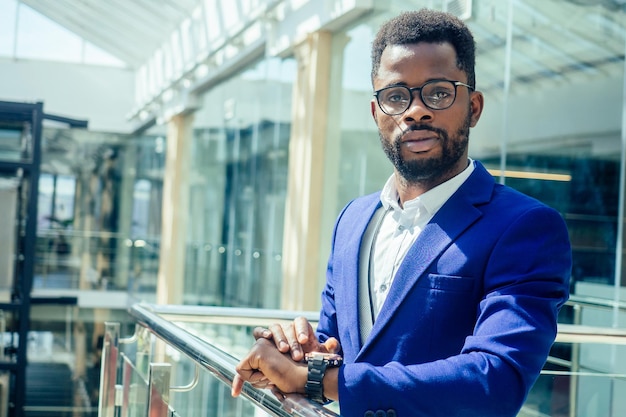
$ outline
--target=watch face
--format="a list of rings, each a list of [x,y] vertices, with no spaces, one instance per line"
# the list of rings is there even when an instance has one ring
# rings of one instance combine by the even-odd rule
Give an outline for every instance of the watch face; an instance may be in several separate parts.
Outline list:
[[[343,361],[342,357],[338,354],[330,353],[314,352],[310,352],[305,355],[305,362],[309,362],[310,360],[317,359],[321,359],[327,362],[329,366],[335,367],[341,365]]]

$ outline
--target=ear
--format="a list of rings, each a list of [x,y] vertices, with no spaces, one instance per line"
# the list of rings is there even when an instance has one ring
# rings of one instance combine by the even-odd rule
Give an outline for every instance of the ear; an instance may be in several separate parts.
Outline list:
[[[378,105],[377,104],[376,99],[372,99],[370,103],[371,107],[371,113],[374,120],[376,124],[378,124],[377,119],[377,109]]]
[[[477,124],[482,112],[484,105],[484,99],[483,94],[479,91],[475,91],[470,94],[470,104],[471,118],[471,122],[470,126],[473,127]]]

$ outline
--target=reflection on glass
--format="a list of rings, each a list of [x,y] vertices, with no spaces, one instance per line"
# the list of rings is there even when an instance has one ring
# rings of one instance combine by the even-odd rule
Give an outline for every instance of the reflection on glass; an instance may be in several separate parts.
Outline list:
[[[620,161],[617,155],[621,146],[622,115],[620,109],[624,107],[622,94],[612,86],[623,84],[624,56],[624,36],[612,36],[615,31],[623,33],[623,13],[606,6],[583,7],[568,1],[544,2],[535,1],[517,2],[512,12],[514,28],[533,28],[512,39],[509,67],[511,83],[510,93],[507,99],[507,112],[502,116],[506,122],[504,133],[506,142],[505,169],[529,173],[528,179],[503,176],[504,182],[553,206],[563,214],[568,225],[573,247],[572,291],[577,294],[613,298],[616,275],[615,269],[618,228],[619,175]],[[544,173],[566,175],[562,181],[542,177]],[[593,109],[580,109],[580,103],[595,103]],[[494,167],[503,161],[489,158]],[[587,120],[591,110],[596,116],[593,121]],[[564,20],[559,18],[564,12],[569,18]]]
[[[522,411],[519,416],[579,417],[588,416],[617,417],[626,414],[626,373],[622,372],[624,364],[620,357],[624,358],[625,346],[621,345],[584,343],[578,344],[564,343],[556,343],[552,350],[551,355],[539,378],[533,387]],[[561,358],[555,355],[567,354],[567,358]]]
[[[165,147],[163,134],[156,130],[136,139],[127,135],[92,132],[80,130],[45,128],[43,133],[41,177],[39,182],[37,256],[35,266],[34,288],[67,288],[129,290],[136,294],[144,292],[154,294],[160,242],[162,183]]]
[[[145,417],[145,413],[148,408],[149,397],[148,382],[136,368],[126,355],[122,353],[121,356],[123,361],[122,376],[122,416],[135,417]]]
[[[185,303],[194,304],[261,307],[274,308],[280,304],[281,261],[284,211],[287,183],[287,172],[291,109],[291,91],[295,70],[294,60],[290,59],[267,58],[251,66],[241,73],[207,92],[203,100],[203,107],[194,116],[191,174],[190,195],[190,217],[186,255],[185,282]]]
[[[623,7],[611,2],[588,2],[531,0],[511,2],[476,0],[472,9],[472,17],[467,22],[475,37],[477,89],[485,94],[485,107],[481,119],[470,135],[470,156],[483,162],[498,181],[505,183],[556,208],[566,220],[573,246],[572,293],[610,299],[626,297],[626,279],[618,268],[620,225],[619,203],[625,197],[619,187],[623,158],[622,146],[624,59],[626,27]],[[381,150],[375,124],[370,120],[369,107],[372,92],[368,77],[370,47],[375,29],[385,20],[410,5],[392,2],[389,10],[365,18],[334,37],[332,80],[342,80],[332,91],[335,102],[328,111],[332,126],[328,134],[338,142],[334,153],[326,158],[327,172],[338,172],[328,191],[327,218],[334,219],[339,210],[353,197],[381,189],[392,170]],[[624,326],[622,322],[607,316],[604,325]],[[330,237],[332,221],[321,229]]]
[[[0,300],[4,302],[9,302],[11,290],[13,286],[15,271],[15,256],[18,250],[17,245],[18,226],[17,228],[18,218],[19,182],[17,178],[0,176],[0,214],[0,228],[3,232],[3,237],[0,241]]]
[[[0,126],[0,160],[4,161],[23,162],[31,161],[32,153],[32,141],[31,128],[29,123],[17,124],[7,124],[7,122],[3,122],[2,126]]]

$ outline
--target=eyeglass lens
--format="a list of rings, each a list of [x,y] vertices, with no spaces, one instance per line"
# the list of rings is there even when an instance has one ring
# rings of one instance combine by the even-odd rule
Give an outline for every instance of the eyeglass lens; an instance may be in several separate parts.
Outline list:
[[[419,90],[420,95],[423,102],[427,107],[437,110],[445,109],[451,106],[455,100],[456,90],[455,84],[451,81],[433,81],[425,84],[420,88],[409,89],[407,86],[396,86],[383,89],[378,92],[378,100],[381,107],[387,114],[394,115],[400,114],[408,109],[412,101],[413,90]]]

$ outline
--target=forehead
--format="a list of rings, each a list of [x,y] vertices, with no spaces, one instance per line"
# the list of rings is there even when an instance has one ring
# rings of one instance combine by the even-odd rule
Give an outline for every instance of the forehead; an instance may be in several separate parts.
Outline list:
[[[439,78],[465,81],[466,75],[457,67],[457,55],[453,46],[449,43],[428,43],[422,42],[417,44],[395,45],[388,45],[382,53],[379,70],[375,80],[375,84],[388,84],[395,83],[420,84],[429,80]]]

